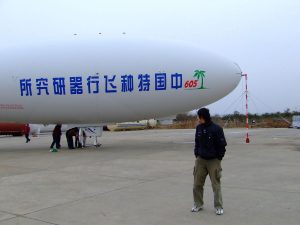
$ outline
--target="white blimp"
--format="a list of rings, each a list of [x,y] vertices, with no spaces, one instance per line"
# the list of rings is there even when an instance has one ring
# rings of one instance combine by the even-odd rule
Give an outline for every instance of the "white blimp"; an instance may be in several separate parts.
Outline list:
[[[110,122],[122,122],[164,117],[178,113],[184,112],[210,104],[224,97],[237,87],[240,81],[242,73],[238,65],[234,62],[202,50],[196,45],[183,42],[144,39],[116,38],[80,39],[77,35],[74,39],[65,41],[42,43],[32,45],[3,47],[0,50],[0,121],[7,122],[50,124],[104,124]]]

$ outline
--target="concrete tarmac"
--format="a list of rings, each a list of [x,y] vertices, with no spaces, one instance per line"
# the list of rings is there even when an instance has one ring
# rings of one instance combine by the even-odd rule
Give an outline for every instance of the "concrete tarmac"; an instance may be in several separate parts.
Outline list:
[[[33,138],[29,144],[25,144],[25,139],[20,137],[0,137],[0,225],[45,225],[49,224],[68,225],[185,225],[209,225],[300,225],[300,130],[288,129],[265,129],[251,130],[251,144],[244,144],[244,130],[230,129],[225,131],[229,145],[223,163],[223,192],[225,215],[216,217],[213,207],[213,196],[209,179],[207,179],[205,191],[205,209],[198,213],[190,213],[193,204],[192,193],[194,158],[193,154],[194,130],[152,130],[125,132],[105,132],[101,141],[103,145],[100,149],[92,148],[81,150],[67,150],[65,137],[62,137],[62,150],[57,153],[49,153],[51,135],[43,135],[38,138]]]

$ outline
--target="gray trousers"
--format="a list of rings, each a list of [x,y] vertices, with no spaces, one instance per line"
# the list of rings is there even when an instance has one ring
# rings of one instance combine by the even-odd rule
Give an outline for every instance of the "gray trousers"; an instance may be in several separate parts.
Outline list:
[[[214,206],[216,209],[221,208],[223,208],[223,205],[221,189],[221,180],[222,172],[221,161],[217,159],[207,160],[204,159],[200,157],[198,157],[195,162],[194,173],[194,179],[193,194],[195,206],[199,207],[203,207],[204,201],[203,203],[203,198],[204,186],[207,175],[209,175],[212,184],[212,188],[214,193]]]

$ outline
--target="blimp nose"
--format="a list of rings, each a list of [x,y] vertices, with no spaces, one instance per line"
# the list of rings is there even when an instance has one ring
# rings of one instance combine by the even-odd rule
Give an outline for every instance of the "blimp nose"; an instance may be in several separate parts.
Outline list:
[[[236,63],[234,62],[232,66],[232,73],[231,71],[233,79],[233,80],[236,86],[239,84],[243,74],[241,67]]]
[[[242,71],[239,65],[236,63],[228,60],[226,63],[224,63],[222,67],[220,65],[219,70],[219,82],[214,83],[215,90],[218,90],[218,95],[223,97],[227,95],[235,89],[239,84],[241,80],[242,76]]]
[[[234,69],[234,73],[237,75],[243,76],[242,75],[242,71],[240,67],[237,63],[234,62],[233,64],[235,65],[233,65]]]

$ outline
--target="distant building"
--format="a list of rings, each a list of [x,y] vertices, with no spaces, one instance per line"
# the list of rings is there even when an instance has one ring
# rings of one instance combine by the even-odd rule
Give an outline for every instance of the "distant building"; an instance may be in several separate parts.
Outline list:
[[[161,126],[162,125],[173,125],[176,118],[176,116],[169,116],[171,117],[159,118],[158,121]]]

